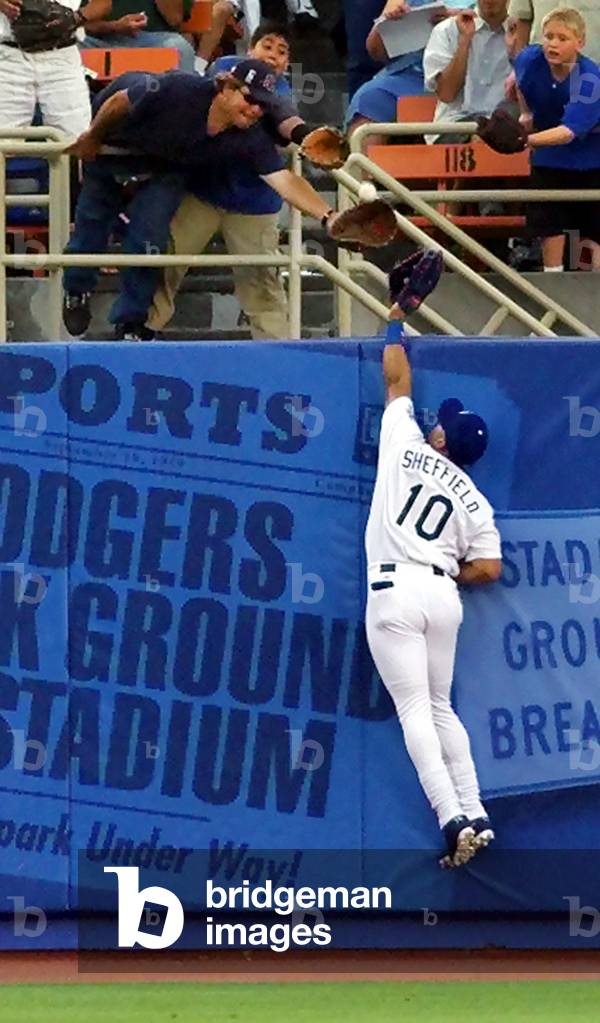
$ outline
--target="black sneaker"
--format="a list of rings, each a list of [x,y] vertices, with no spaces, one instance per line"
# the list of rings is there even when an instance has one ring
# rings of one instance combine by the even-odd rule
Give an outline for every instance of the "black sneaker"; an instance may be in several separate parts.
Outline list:
[[[115,324],[115,339],[120,340],[136,342],[151,341],[155,340],[155,333],[143,323],[137,322],[129,322],[127,323],[119,323]]]
[[[451,819],[444,827],[443,832],[446,840],[448,853],[438,861],[442,867],[454,867],[463,865],[469,861],[475,853],[472,843],[475,837],[475,832],[469,820],[464,814]]]
[[[63,322],[69,334],[76,337],[84,335],[89,327],[91,319],[91,311],[90,307],[91,293],[87,292],[83,293],[65,292],[63,300]]]

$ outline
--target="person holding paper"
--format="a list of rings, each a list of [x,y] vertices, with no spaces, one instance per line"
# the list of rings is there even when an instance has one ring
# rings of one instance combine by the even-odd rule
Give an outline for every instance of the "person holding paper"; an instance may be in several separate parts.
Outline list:
[[[406,18],[412,10],[428,5],[431,0],[412,0],[410,5],[403,0],[387,0],[381,14],[375,21],[366,43],[368,53],[375,61],[387,64],[372,80],[361,87],[353,96],[346,115],[346,124],[350,134],[362,124],[370,122],[396,122],[397,101],[400,96],[421,95],[425,90],[422,62],[424,49],[412,50],[390,59],[382,35],[382,27],[388,22]],[[433,20],[439,21],[458,11],[473,8],[475,0],[445,0],[445,5],[437,8],[432,15]],[[374,134],[370,141],[374,143],[385,141]],[[411,30],[407,20],[407,32]]]

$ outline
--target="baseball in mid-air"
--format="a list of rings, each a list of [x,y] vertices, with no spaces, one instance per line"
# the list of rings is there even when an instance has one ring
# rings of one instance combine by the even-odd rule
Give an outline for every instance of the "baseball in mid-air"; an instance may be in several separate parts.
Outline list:
[[[378,195],[376,186],[370,182],[365,182],[360,185],[358,196],[360,202],[371,202],[376,200]]]

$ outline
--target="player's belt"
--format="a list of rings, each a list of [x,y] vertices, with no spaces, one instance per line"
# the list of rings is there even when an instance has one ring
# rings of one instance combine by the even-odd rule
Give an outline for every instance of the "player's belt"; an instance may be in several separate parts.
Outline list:
[[[379,580],[370,584],[370,588],[374,591],[390,588],[394,586],[393,580]],[[392,573],[396,571],[397,563],[380,563],[379,567],[380,573]],[[439,576],[445,576],[446,574],[439,566],[435,565],[428,566],[424,563],[414,562],[406,562],[406,564],[420,564],[424,567],[430,567],[434,575]]]
[[[405,564],[421,564],[425,567],[430,567],[435,575],[443,576],[447,573],[438,566],[434,565],[427,566],[426,564],[413,561],[410,561]],[[397,563],[381,563],[379,567],[382,573],[389,572],[395,572]]]

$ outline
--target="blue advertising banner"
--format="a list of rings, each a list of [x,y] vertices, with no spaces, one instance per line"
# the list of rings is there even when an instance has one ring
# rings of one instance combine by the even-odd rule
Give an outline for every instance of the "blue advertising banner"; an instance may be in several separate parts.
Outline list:
[[[390,700],[378,679],[365,646],[363,534],[375,472],[382,399],[380,340],[361,343],[6,346],[0,355],[0,831],[2,903],[19,893],[54,911],[77,905],[78,853],[97,869],[142,855],[167,881],[182,872],[196,850],[210,851],[210,867],[231,876],[302,878],[305,850],[437,850],[440,836],[407,757]],[[597,677],[600,625],[594,607],[600,592],[598,523],[599,345],[593,342],[429,341],[412,343],[416,414],[426,428],[444,397],[455,396],[487,417],[492,441],[474,479],[497,509],[505,556],[504,580],[491,590],[467,593],[456,671],[456,699],[471,738],[484,793],[495,797],[597,782],[600,771]],[[473,905],[466,880],[438,895],[452,905]],[[405,874],[394,879],[399,906],[413,904]],[[552,814],[530,845],[549,842]],[[500,848],[515,844],[510,822],[499,838]],[[421,885],[439,890],[439,878],[424,872]],[[480,903],[497,908],[500,896],[492,893]],[[355,857],[352,872],[373,868]]]

